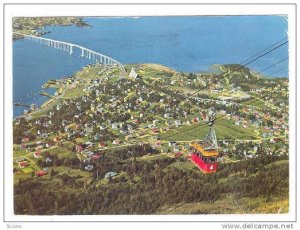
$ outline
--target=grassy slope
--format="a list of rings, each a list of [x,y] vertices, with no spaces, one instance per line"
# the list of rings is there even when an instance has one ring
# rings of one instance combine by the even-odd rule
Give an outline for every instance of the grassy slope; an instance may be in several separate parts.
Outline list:
[[[160,136],[162,140],[186,141],[197,139],[203,139],[208,131],[209,127],[208,125],[198,124],[191,125],[186,125],[182,127],[171,130],[161,134]],[[253,130],[246,129],[239,126],[234,125],[232,121],[221,119],[219,120],[217,120],[215,127],[216,132],[219,139],[257,139],[256,135],[253,132]]]
[[[230,195],[225,198],[212,202],[185,203],[177,204],[173,206],[164,207],[156,213],[159,214],[242,214],[244,213],[255,214],[274,213],[272,214],[281,213],[287,213],[288,211],[289,203],[288,198],[274,197],[270,199],[263,197],[257,197],[253,198],[247,197],[240,199],[236,199]]]
[[[265,107],[265,103],[264,101],[260,99],[258,101],[256,98],[252,98],[254,99],[251,99],[247,101],[242,102],[241,104],[255,106],[259,108],[260,109],[264,109]]]

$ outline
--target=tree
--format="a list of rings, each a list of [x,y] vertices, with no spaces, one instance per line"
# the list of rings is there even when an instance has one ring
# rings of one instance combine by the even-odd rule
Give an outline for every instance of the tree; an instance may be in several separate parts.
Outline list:
[[[50,176],[52,177],[56,175],[56,173],[53,168],[50,172]]]
[[[108,180],[109,183],[112,183],[113,181],[113,179],[111,175],[109,175]]]

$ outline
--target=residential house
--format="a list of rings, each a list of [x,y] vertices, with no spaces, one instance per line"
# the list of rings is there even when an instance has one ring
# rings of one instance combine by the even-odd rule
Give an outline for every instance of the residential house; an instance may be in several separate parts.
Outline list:
[[[114,139],[116,140],[113,140],[112,144],[116,145],[120,144],[120,140],[118,139]]]
[[[80,152],[84,150],[84,146],[81,144],[79,144],[75,146],[75,150],[78,152]]]
[[[113,123],[112,125],[112,129],[118,129],[118,124],[117,123]]]
[[[22,139],[23,144],[24,143],[29,142],[29,137],[25,137],[23,138]]]
[[[28,144],[22,143],[20,146],[21,149],[26,149],[27,145]]]
[[[53,160],[49,157],[47,157],[45,161],[47,163],[45,164],[50,164],[52,161]]]
[[[105,179],[108,179],[116,176],[119,174],[116,172],[107,172],[105,175]]]
[[[100,156],[100,154],[94,154],[90,157],[94,160],[99,160]]]
[[[176,144],[176,142],[175,141],[171,141],[167,144],[170,146],[175,146]]]
[[[173,148],[174,153],[175,152],[179,152],[180,151],[180,147],[178,145],[174,145]]]
[[[105,147],[106,145],[104,141],[100,141],[98,144],[98,147],[101,148]]]
[[[85,170],[90,171],[92,171],[94,168],[94,166],[89,164],[90,165],[85,166]]]
[[[47,174],[47,172],[43,170],[39,171],[37,171],[36,174],[37,177],[39,177],[43,176]]]
[[[181,126],[182,125],[181,120],[175,120],[175,123],[176,127]]]
[[[24,168],[30,164],[26,161],[20,161],[22,162],[18,162],[19,166],[19,168]]]
[[[35,154],[33,154],[35,158],[40,158],[42,153],[40,152],[42,151],[38,150],[33,153]]]

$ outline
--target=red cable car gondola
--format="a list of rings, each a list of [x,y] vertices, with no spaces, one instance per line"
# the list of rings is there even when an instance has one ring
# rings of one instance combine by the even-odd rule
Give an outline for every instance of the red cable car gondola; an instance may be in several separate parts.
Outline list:
[[[202,172],[207,173],[213,173],[217,171],[218,150],[217,139],[216,134],[213,126],[216,118],[216,114],[213,108],[212,107],[209,111],[208,115],[206,118],[206,122],[210,127],[208,132],[204,140],[191,142],[191,146],[193,147],[193,151],[191,154],[191,159],[192,161]]]

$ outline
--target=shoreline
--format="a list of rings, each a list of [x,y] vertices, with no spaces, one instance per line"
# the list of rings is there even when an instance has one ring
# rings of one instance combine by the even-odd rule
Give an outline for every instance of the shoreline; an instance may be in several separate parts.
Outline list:
[[[32,112],[33,113],[37,113],[54,103],[58,100],[59,100],[62,94],[67,92],[69,88],[63,86],[63,82],[68,78],[72,77],[77,78],[77,74],[75,73],[79,73],[85,70],[86,66],[84,66],[73,74],[64,78],[60,79],[55,79],[57,80],[50,79],[40,87],[43,89],[44,88],[51,88],[56,89],[54,93],[59,93],[56,96],[52,95],[40,105],[38,109],[27,114],[23,113],[15,117],[13,117],[13,120],[23,117],[30,116]],[[157,68],[161,70],[170,71],[174,73],[179,73],[170,67],[162,65],[155,63],[143,63],[138,65],[152,67],[158,66]],[[226,68],[221,64],[212,64],[213,68],[218,68],[222,73],[226,72]],[[272,79],[276,79],[278,80],[282,78],[270,77],[266,77],[270,80]],[[135,65],[133,64],[126,64],[127,68],[129,66]],[[198,71],[197,74],[203,74],[203,72],[200,73]],[[186,74],[189,72],[185,72]],[[204,72],[206,75],[207,73]]]
[[[46,26],[55,26],[53,25],[62,26],[67,26],[76,25],[82,27],[91,26],[84,22],[83,18],[79,17],[77,17],[77,18],[81,19],[77,22],[66,24],[62,23],[58,24],[49,24],[45,23],[42,27],[37,27],[31,32],[33,33],[37,32],[39,29],[43,29]],[[43,108],[46,106],[47,106],[53,102],[53,98],[48,98],[50,99],[47,99],[38,107]],[[221,71],[222,72],[226,71],[226,67],[224,70],[223,65],[224,64],[212,64],[211,66]],[[210,71],[206,72],[193,72],[196,74],[203,74],[201,73],[210,74],[214,74]],[[48,87],[51,88],[56,88],[56,92],[60,90],[56,87]],[[24,115],[25,114],[22,114],[15,117],[14,118],[14,119]],[[47,33],[42,33],[38,36],[42,36]],[[170,67],[169,67],[168,68],[174,71],[177,71]],[[20,34],[20,39],[22,39],[22,37]],[[269,79],[273,78],[274,77],[269,77]],[[79,69],[80,72],[83,69]],[[179,70],[178,72],[180,72]]]
[[[59,84],[51,83],[49,83],[49,81],[53,81],[54,80],[49,80],[41,87],[44,88],[49,88],[56,89],[54,93],[54,94],[57,93],[59,94],[57,95],[61,95],[64,89],[61,85],[60,87]],[[42,109],[52,103],[56,101],[55,95],[54,97],[52,94],[50,98],[49,96],[49,99],[44,102],[40,107]],[[62,80],[61,78],[60,81]]]
[[[62,17],[64,18],[58,17],[54,17],[54,18],[63,20],[65,21],[59,22],[46,22],[36,25],[26,26],[26,28],[24,29],[14,29],[15,26],[13,21],[13,32],[21,33],[40,37],[46,34],[51,33],[51,31],[47,31],[41,32],[37,30],[43,30],[47,26],[68,26],[75,25],[79,27],[91,27],[91,25],[90,25],[83,20],[83,17]],[[14,42],[15,41],[25,38],[21,35],[13,34],[12,38]],[[44,17],[38,17],[38,19],[42,19]],[[23,19],[28,19],[27,17],[23,17]],[[23,25],[17,25],[20,27]],[[72,21],[67,21],[70,20]]]
[[[73,20],[78,20],[73,22],[50,23],[44,23],[41,25],[33,26],[24,31],[22,30],[16,30],[12,32],[18,32],[30,35],[41,37],[46,34],[51,33],[51,31],[39,32],[37,31],[40,30],[45,29],[46,26],[68,26],[75,25],[79,27],[91,27],[91,25],[90,25],[83,20],[83,17],[74,17]],[[56,88],[56,89],[55,93],[59,91],[64,89],[50,84],[51,79],[42,85],[41,89],[46,88]],[[51,97],[42,103],[39,107],[41,109],[35,110],[38,111],[42,109],[55,101],[55,99]],[[25,37],[19,34],[13,34],[12,36],[13,42],[24,38]],[[23,110],[23,113],[19,115],[15,116],[13,116],[13,120],[14,120],[21,117],[25,115]],[[67,20],[68,19],[72,19],[72,17],[64,17],[63,19]],[[28,19],[27,17],[23,17],[24,19]],[[61,17],[56,17],[56,19],[60,18],[61,20]],[[19,103],[17,102],[13,102],[13,106],[15,103]],[[39,17],[40,19],[44,17]],[[46,86],[44,85],[49,84]],[[79,71],[81,70],[80,68]],[[42,96],[44,95],[39,95]]]

